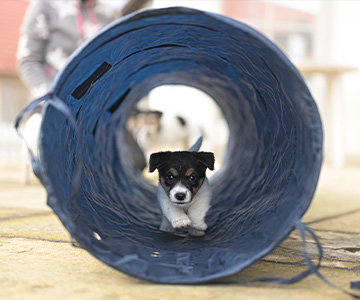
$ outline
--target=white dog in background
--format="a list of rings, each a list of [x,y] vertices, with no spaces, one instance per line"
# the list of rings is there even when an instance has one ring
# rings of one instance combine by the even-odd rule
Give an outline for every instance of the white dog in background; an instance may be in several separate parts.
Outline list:
[[[153,153],[165,150],[170,151],[187,150],[197,140],[199,136],[203,136],[203,142],[202,146],[204,150],[213,152],[216,158],[216,164],[215,168],[218,170],[223,160],[226,151],[229,135],[229,129],[220,109],[214,101],[206,94],[197,89],[185,86],[168,85],[159,87],[151,91],[149,95],[137,104],[137,115],[132,115],[129,119],[128,126],[138,144],[147,158]]]

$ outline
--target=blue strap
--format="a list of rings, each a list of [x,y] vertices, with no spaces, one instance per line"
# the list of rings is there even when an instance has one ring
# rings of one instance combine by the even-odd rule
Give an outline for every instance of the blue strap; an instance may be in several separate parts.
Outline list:
[[[48,94],[31,102],[28,106],[23,109],[17,117],[16,119],[15,126],[17,133],[21,139],[22,139],[26,146],[28,150],[30,157],[32,167],[33,171],[37,178],[39,178],[41,182],[42,180],[43,174],[41,166],[39,161],[35,156],[32,150],[29,146],[27,141],[22,134],[20,129],[20,125],[24,117],[33,115],[35,113],[40,110],[42,110],[42,107],[46,101],[47,101],[51,98],[51,94]]]
[[[296,225],[296,226],[299,231],[302,238],[303,243],[304,247],[304,258],[308,266],[311,273],[316,274],[323,282],[332,287],[340,290],[344,293],[354,298],[359,299],[360,299],[360,295],[355,294],[347,291],[342,288],[335,285],[326,279],[319,271],[321,260],[323,254],[321,245],[317,237],[313,231],[308,227],[306,225],[299,221]],[[317,266],[314,266],[306,252],[305,247],[305,235],[307,231],[311,236],[312,236],[316,243],[318,247],[319,253],[319,262]]]
[[[313,231],[303,223],[300,221],[295,225],[299,232],[302,240],[303,248],[303,253],[304,259],[308,267],[308,269],[291,278],[284,278],[280,277],[270,278],[260,278],[252,280],[244,281],[226,281],[212,282],[218,284],[236,283],[237,284],[247,284],[257,282],[262,282],[274,284],[285,284],[287,285],[291,284],[296,283],[304,279],[308,276],[312,274],[316,275],[324,282],[328,285],[332,287],[340,290],[344,293],[356,299],[360,299],[360,295],[355,294],[347,291],[342,288],[335,285],[326,279],[319,271],[323,255],[323,251],[320,243],[317,237]],[[306,248],[306,243],[305,236],[308,232],[312,237],[316,244],[319,252],[318,261],[316,265],[313,264],[307,253]],[[356,288],[360,288],[360,282],[352,282],[351,287],[352,289]]]
[[[71,111],[66,104],[54,95],[52,94],[48,94],[44,96],[33,101],[25,108],[22,111],[17,117],[15,124],[15,128],[18,134],[23,141],[26,145],[29,152],[30,156],[31,163],[34,174],[38,177],[41,182],[44,183],[44,171],[40,160],[36,158],[33,152],[30,148],[26,140],[19,129],[21,122],[25,116],[31,115],[37,111],[40,106],[41,108],[42,114],[45,114],[49,106],[54,108],[66,116],[66,117],[74,127],[75,131],[75,138],[80,136],[79,133],[79,127]],[[79,190],[80,186],[80,182],[83,163],[81,152],[77,146],[78,151],[76,151],[75,158],[76,164],[74,173],[72,177],[72,189],[68,199],[65,200],[65,203],[69,202],[75,197]]]

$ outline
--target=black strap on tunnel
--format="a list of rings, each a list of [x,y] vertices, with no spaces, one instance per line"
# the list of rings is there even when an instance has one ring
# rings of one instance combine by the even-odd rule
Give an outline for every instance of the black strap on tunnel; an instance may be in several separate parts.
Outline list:
[[[103,62],[83,83],[78,86],[72,94],[72,96],[76,99],[81,99],[91,87],[97,81],[112,68],[112,65],[108,64],[107,62]]]
[[[124,100],[131,90],[132,89],[128,89],[116,100],[118,101],[116,101],[107,109],[109,113],[114,113],[120,105]]]
[[[127,89],[118,99],[107,108],[107,111],[112,114],[115,112],[127,96],[131,90],[132,89]],[[94,127],[92,131],[92,132],[93,137],[96,133],[98,126],[99,121],[103,112],[104,107],[102,107],[101,112],[95,123]]]

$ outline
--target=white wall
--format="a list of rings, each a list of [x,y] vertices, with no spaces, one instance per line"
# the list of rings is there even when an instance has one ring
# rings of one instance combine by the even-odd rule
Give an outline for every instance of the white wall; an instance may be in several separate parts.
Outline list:
[[[153,0],[153,8],[159,8],[168,7],[181,6],[188,7],[201,10],[208,11],[216,13],[221,13],[222,11],[222,1],[220,0],[166,0]]]
[[[360,41],[359,37],[360,27],[360,20],[359,16],[360,8],[360,1],[336,0],[334,1],[321,1],[321,7],[318,19],[317,30],[315,38],[315,56],[316,60],[324,63],[331,64],[354,67],[358,69],[357,71],[344,74],[342,80],[342,86],[340,100],[343,105],[337,113],[342,115],[343,122],[340,125],[343,132],[343,148],[347,158],[355,156],[360,158],[360,120],[359,116],[360,110]],[[325,126],[327,115],[323,108],[322,113],[324,116]],[[320,100],[322,108],[326,103],[326,99]]]
[[[11,157],[15,157],[20,155],[21,147],[21,141],[16,132],[14,126],[17,114],[26,106],[28,102],[26,89],[17,77],[11,76],[0,75],[0,159]]]

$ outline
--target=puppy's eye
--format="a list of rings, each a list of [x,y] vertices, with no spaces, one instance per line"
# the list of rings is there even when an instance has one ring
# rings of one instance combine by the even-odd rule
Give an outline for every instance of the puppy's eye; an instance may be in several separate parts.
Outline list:
[[[198,177],[194,174],[191,174],[189,178],[190,183],[191,182],[195,182],[197,178]]]
[[[173,181],[175,178],[175,176],[170,173],[171,174],[168,174],[166,178],[167,178],[168,181]]]

